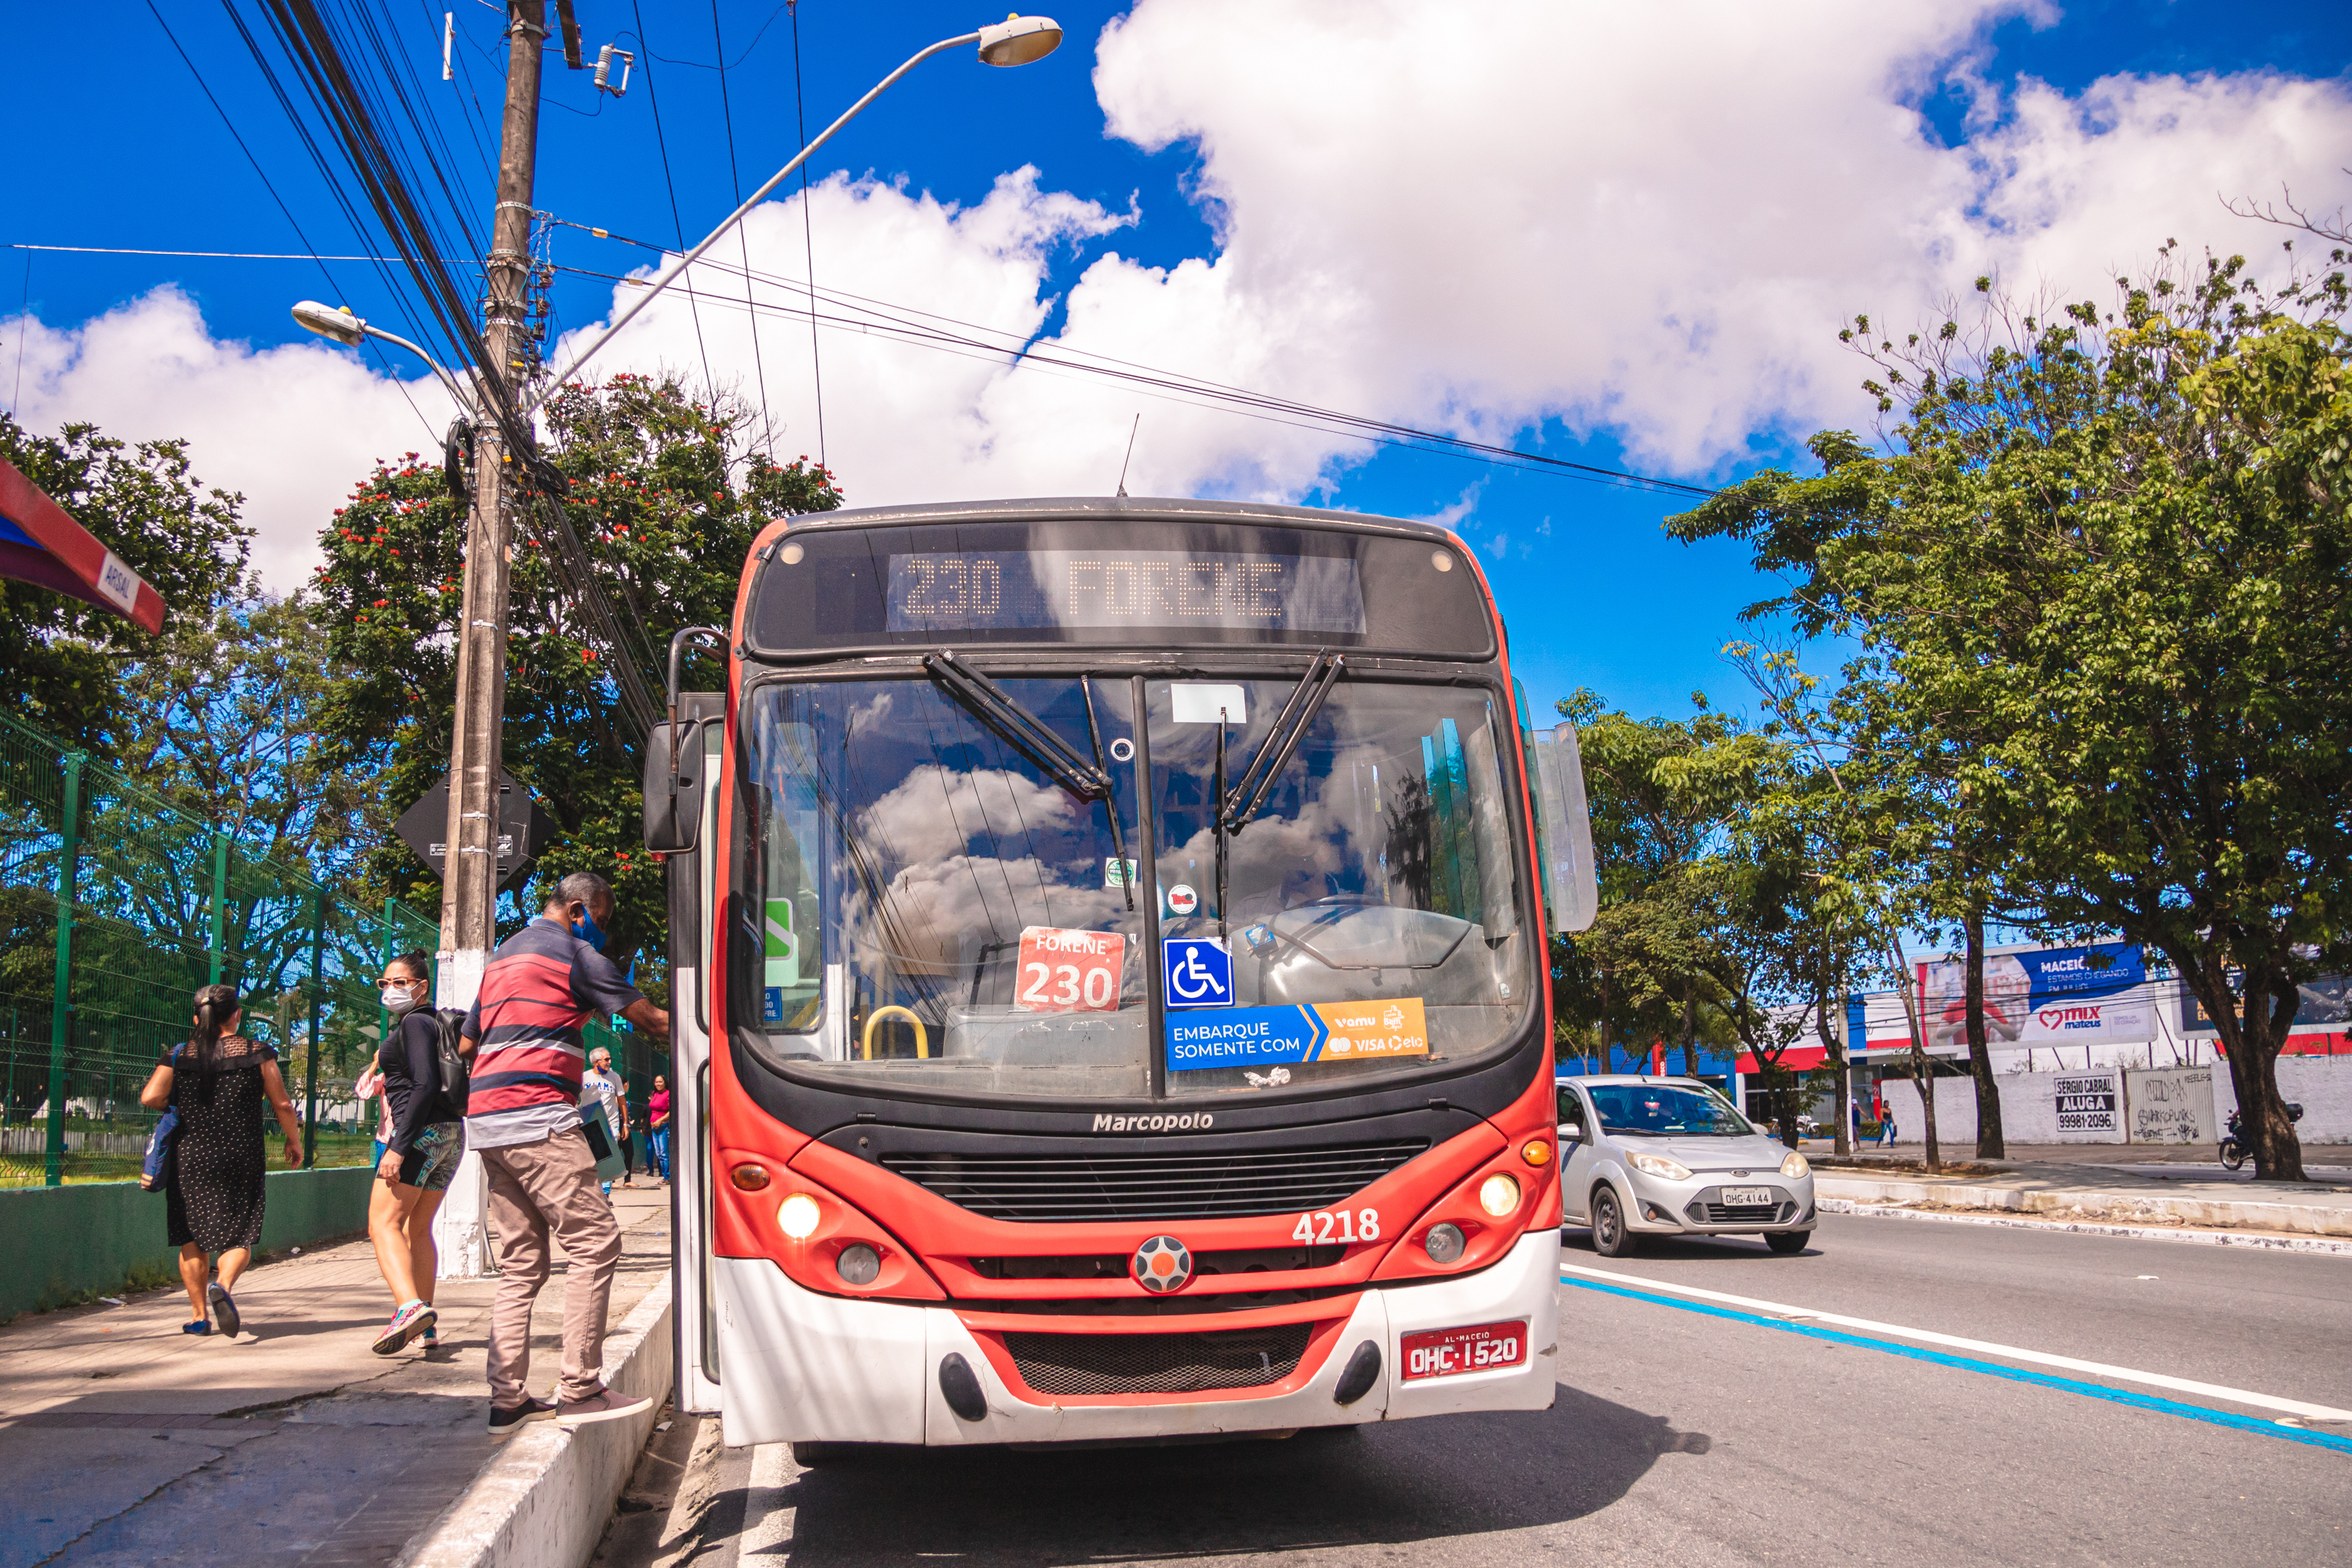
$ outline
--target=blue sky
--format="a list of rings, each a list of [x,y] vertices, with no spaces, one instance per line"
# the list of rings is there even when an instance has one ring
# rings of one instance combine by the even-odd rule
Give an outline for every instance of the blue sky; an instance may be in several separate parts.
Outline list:
[[[1024,164],[1043,192],[1100,209],[1013,248],[1034,258],[1035,331],[1055,337],[1089,268],[1119,258],[1102,313],[1142,308],[1186,262],[1218,272],[1232,330],[1118,327],[1109,342],[1202,354],[1180,368],[1408,423],[1445,423],[1556,456],[1713,484],[1791,457],[1793,439],[1821,423],[1859,423],[1858,366],[1822,353],[1843,311],[1927,298],[1985,255],[2084,290],[2082,223],[2128,264],[2179,226],[2184,242],[2248,249],[2275,237],[2226,217],[2218,199],[2268,171],[2331,208],[2344,200],[2344,73],[2352,60],[2352,6],[2132,1],[2042,9],[1986,5],[1972,23],[1857,38],[1885,59],[1848,78],[1857,113],[1905,162],[1841,163],[1834,124],[1809,143],[1760,88],[1753,137],[1790,136],[1785,212],[1710,213],[1746,198],[1696,173],[1733,153],[1721,135],[1645,166],[1639,182],[1666,216],[1543,230],[1494,200],[1448,210],[1448,165],[1571,211],[1629,181],[1611,145],[1654,149],[1689,128],[1672,96],[1730,36],[1640,32],[1622,17],[1561,37],[1564,97],[1586,69],[1656,83],[1596,122],[1552,120],[1521,79],[1494,89],[1495,138],[1462,132],[1444,103],[1483,67],[1474,35],[1462,65],[1424,64],[1400,25],[1326,37],[1312,16],[1259,30],[1254,14],[1145,1],[1121,54],[1096,75],[1097,41],[1125,7],[1062,5],[1063,51],[1020,71],[936,59],[859,119],[814,165],[971,212]],[[1454,517],[1487,553],[1525,682],[1541,701],[1584,684],[1636,710],[1680,711],[1696,688],[1737,704],[1744,694],[1717,656],[1741,605],[1769,592],[1734,549],[1668,542],[1663,498],[1416,452],[1254,447],[1275,437],[1226,416],[1190,422],[1173,451],[1156,405],[1104,392],[1080,411],[1106,451],[1141,412],[1140,455],[1197,493],[1281,493],[1368,512]],[[97,0],[17,16],[16,124],[48,127],[47,169],[19,162],[5,236],[19,244],[289,252],[304,247],[147,5]],[[37,253],[0,257],[0,318],[26,308],[56,339],[10,394],[34,426],[88,416],[132,436],[197,430],[199,472],[259,498],[274,537],[295,539],[308,501],[279,460],[283,412],[228,420],[176,349],[150,374],[70,335],[171,284],[200,312],[204,352],[229,369],[300,342],[286,306],[317,296],[396,323],[400,306],[370,266]],[[698,234],[734,204],[710,6],[579,0],[588,51],[612,41],[641,56],[629,96],[603,101],[551,58],[537,203],[563,217],[661,242]],[[990,455],[1081,405],[997,403],[954,461],[896,465],[950,418],[884,380],[825,410],[851,500],[953,499],[957,486],[1076,488],[1095,467]],[[173,29],[315,247],[335,255],[373,247],[346,221],[218,6],[163,6]],[[982,19],[962,6],[803,2],[796,21],[812,131],[918,46]],[[793,14],[768,0],[719,0],[736,169],[748,191],[795,149]],[[473,104],[496,126],[499,14],[478,0],[457,5],[459,79],[439,82],[440,5],[381,0],[448,136],[454,175],[489,204]],[[1297,148],[1315,177],[1285,167],[1284,95],[1323,120],[1427,113],[1431,164],[1359,135]],[[2190,191],[2140,235],[2076,213],[2065,192],[2111,194],[2145,176]],[[357,395],[325,445],[391,454],[423,444],[415,416]],[[756,363],[780,405],[810,374],[806,326],[764,322]],[[1309,273],[1349,306],[1319,345],[1270,330]],[[1783,233],[1800,281],[1717,318],[1710,303],[1746,284]],[[818,237],[818,283],[855,289],[879,272],[835,227]],[[555,259],[595,271],[644,265],[645,253],[561,229]],[[2179,101],[2108,112],[2097,83],[2182,77]],[[609,285],[568,275],[555,292],[560,323],[574,329],[605,314]],[[844,192],[841,222],[902,225],[870,244],[943,222]],[[1913,167],[1977,172],[1934,208],[1901,205]],[[2294,113],[2239,114],[2299,79],[2325,84]],[[1525,51],[1526,8],[1498,7],[1493,54]],[[1835,32],[1752,45],[1769,79],[1776,48],[1843,48]],[[890,279],[888,299],[940,310],[919,268]],[[1829,208],[1858,226],[1811,261]],[[788,415],[783,455],[814,448],[813,420]],[[108,71],[67,68],[98,35],[113,53]],[[971,297],[971,247],[940,262],[966,271],[937,299]],[[2259,122],[2282,151],[2231,163]],[[1533,323],[1520,335],[1484,295],[1512,297]],[[861,345],[827,340],[846,388]],[[1560,125],[1583,125],[1591,151],[1549,147]],[[1214,352],[1223,341],[1273,344],[1233,364]],[[1419,257],[1404,272],[1381,272],[1391,244]],[[1706,255],[1724,227],[1749,237]],[[0,321],[1,356],[25,335]]]

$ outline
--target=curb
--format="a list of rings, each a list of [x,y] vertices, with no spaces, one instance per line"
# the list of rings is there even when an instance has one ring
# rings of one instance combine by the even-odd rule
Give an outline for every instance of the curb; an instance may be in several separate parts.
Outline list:
[[[1816,1204],[1821,1212],[1867,1217],[1893,1218],[2228,1247],[2320,1255],[2352,1256],[2352,1240],[2276,1233],[2257,1233],[2130,1226],[2091,1222],[2013,1218],[2001,1215],[1937,1212],[1867,1204],[1843,1199],[1817,1197]]]
[[[1957,1182],[1877,1180],[1816,1174],[1815,1192],[1822,1197],[1864,1204],[1944,1204],[1994,1210],[2061,1213],[2113,1224],[2161,1218],[2201,1225],[2352,1239],[2352,1208],[2260,1201],[2222,1200],[2089,1188],[2040,1190],[1979,1185]]]
[[[446,1512],[404,1547],[394,1568],[580,1568],[591,1560],[672,1385],[672,1279],[666,1275],[605,1340],[605,1382],[615,1394],[652,1398],[654,1406],[636,1416],[566,1430],[551,1421],[534,1423],[510,1439]]]

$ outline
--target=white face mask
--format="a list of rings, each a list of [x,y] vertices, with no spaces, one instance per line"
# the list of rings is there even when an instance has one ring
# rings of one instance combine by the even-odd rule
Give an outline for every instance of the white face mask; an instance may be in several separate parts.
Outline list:
[[[411,987],[387,986],[381,991],[380,999],[384,1008],[395,1014],[404,1014],[415,1008],[421,1000]]]

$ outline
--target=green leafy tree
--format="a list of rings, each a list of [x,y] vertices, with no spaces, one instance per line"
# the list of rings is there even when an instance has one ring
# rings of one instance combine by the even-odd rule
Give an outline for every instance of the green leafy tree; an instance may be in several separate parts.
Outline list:
[[[247,591],[245,575],[251,530],[240,521],[241,496],[204,486],[194,475],[186,441],[124,442],[87,423],[68,424],[54,437],[35,435],[0,415],[0,458],[5,458],[157,591],[170,617],[209,618],[217,606]],[[125,704],[120,686],[124,667],[152,655],[155,639],[117,614],[32,584],[0,578],[0,660],[18,718],[102,758],[110,757]]]
[[[2275,1064],[2299,1005],[2298,982],[2352,962],[2352,689],[2342,676],[2352,638],[2352,399],[2341,271],[2263,291],[2236,257],[2189,271],[2168,250],[2144,282],[2120,281],[2113,312],[2086,300],[2052,310],[2005,303],[1984,279],[1985,312],[1966,332],[1955,317],[1898,345],[1859,319],[1850,330],[1879,367],[1869,385],[1899,418],[1882,451],[1834,431],[1813,437],[1821,477],[1762,474],[1673,522],[1679,534],[1746,539],[1760,567],[1796,580],[1785,606],[1809,629],[1851,633],[1886,662],[1874,725],[1887,749],[1959,755],[1953,777],[2051,929],[2118,934],[2164,956],[2214,1019],[2263,1179],[2301,1180],[2301,1151],[2277,1090]]]
[[[755,416],[733,399],[694,399],[675,378],[619,374],[599,387],[569,386],[546,405],[547,465],[599,584],[628,631],[625,647],[613,650],[584,619],[566,581],[551,511],[528,510],[515,545],[502,752],[505,767],[547,806],[557,835],[539,863],[541,880],[583,868],[614,882],[622,906],[611,950],[625,966],[634,952],[660,952],[666,896],[660,866],[641,847],[639,742],[625,720],[610,659],[630,658],[651,690],[663,690],[668,639],[681,626],[729,623],[747,552],[759,530],[776,517],[837,508],[842,498],[829,472],[803,458],[784,466],[747,447]],[[438,466],[412,453],[365,476],[320,535],[326,560],[317,577],[331,656],[356,672],[325,707],[324,729],[382,771],[385,812],[396,816],[446,773],[455,685],[455,640],[464,564],[465,515]],[[428,868],[387,832],[362,858],[368,885],[425,908],[438,908],[439,889]]]

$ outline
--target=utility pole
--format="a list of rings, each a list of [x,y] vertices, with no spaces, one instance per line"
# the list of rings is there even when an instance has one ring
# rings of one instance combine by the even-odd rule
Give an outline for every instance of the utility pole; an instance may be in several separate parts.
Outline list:
[[[499,424],[485,416],[475,431],[474,504],[468,525],[458,647],[437,1005],[469,1007],[495,942],[499,773],[512,524],[508,491],[517,468]],[[502,402],[514,406],[531,349],[526,292],[530,268],[530,244],[545,16],[545,0],[508,0],[509,57],[492,239],[486,272],[485,334],[491,386],[479,400],[485,414]]]

